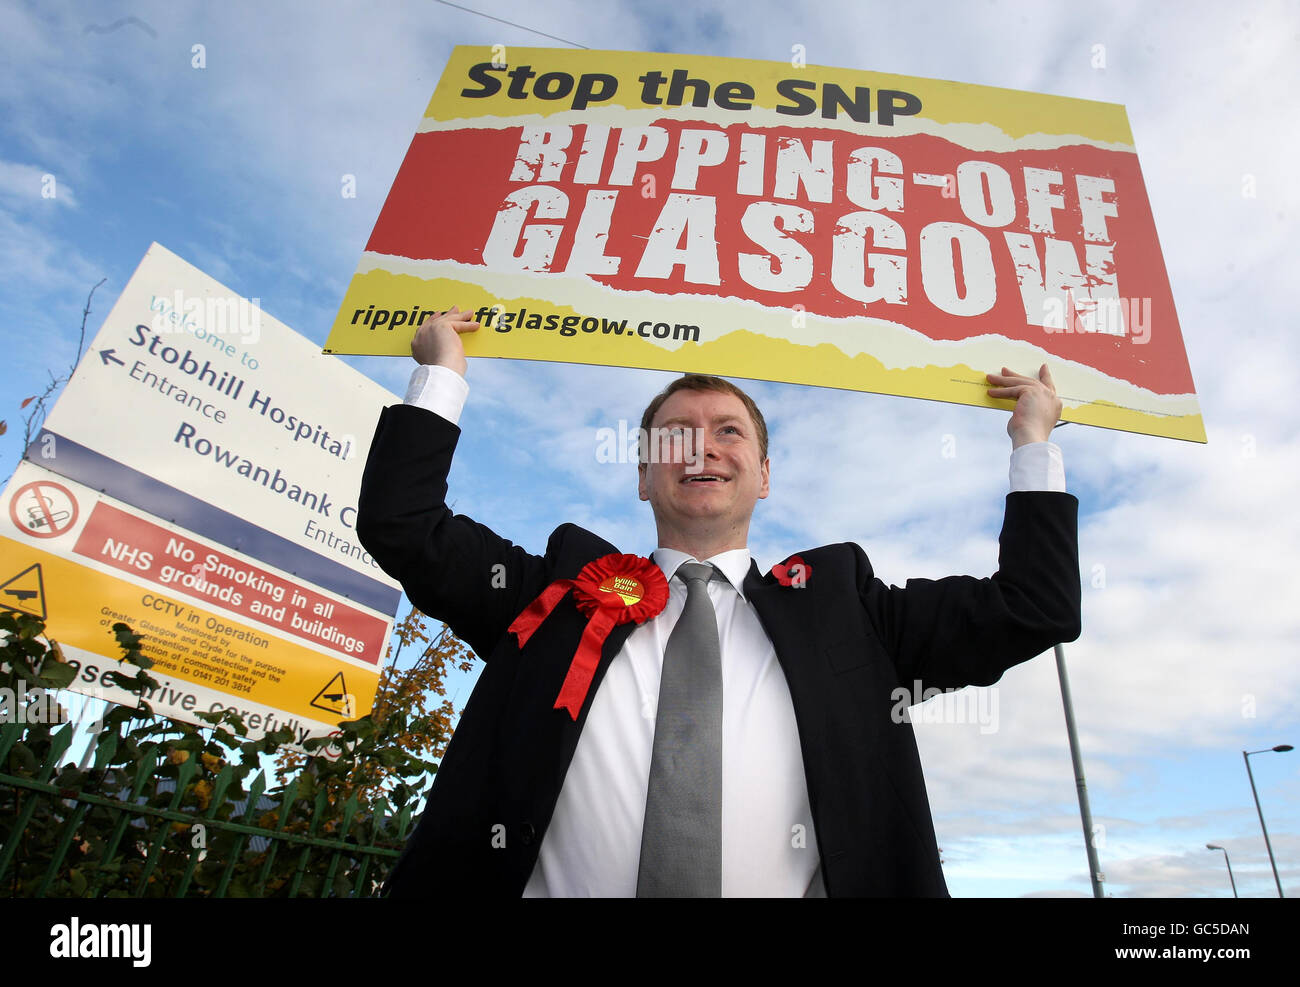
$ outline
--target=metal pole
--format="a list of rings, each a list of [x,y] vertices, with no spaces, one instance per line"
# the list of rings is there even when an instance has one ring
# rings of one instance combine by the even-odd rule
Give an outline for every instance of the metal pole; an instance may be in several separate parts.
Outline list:
[[[1243,751],[1243,757],[1245,761],[1256,806],[1278,892],[1280,898],[1284,897],[1274,857],[1261,808],[1249,761],[1247,752]],[[1259,753],[1264,751],[1256,751],[1248,753]]]
[[[1063,647],[1058,643],[1054,649],[1064,709],[1067,731],[1074,771],[1094,898],[1103,898],[1103,876],[1094,842],[1093,825],[1087,793],[1086,783],[1074,718]]]
[[[1236,888],[1228,853],[1224,847],[1217,845],[1206,844],[1206,848],[1211,850],[1220,849],[1224,854],[1231,885],[1235,899],[1240,897]]]
[[[86,771],[95,752],[98,744],[98,737],[104,732],[104,719],[114,703],[98,697],[81,696],[81,716],[85,721],[85,733],[87,737],[87,746],[78,765],[78,771]],[[89,712],[92,703],[96,704],[95,708],[99,709],[99,716],[91,720]]]

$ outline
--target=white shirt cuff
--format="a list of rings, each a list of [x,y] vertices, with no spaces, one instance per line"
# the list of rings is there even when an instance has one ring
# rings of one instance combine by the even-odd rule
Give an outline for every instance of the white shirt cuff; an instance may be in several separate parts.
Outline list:
[[[435,365],[420,365],[413,371],[405,397],[403,402],[431,411],[453,424],[458,424],[468,393],[468,384],[460,374],[446,367]]]
[[[1049,491],[1066,492],[1065,474],[1061,449],[1055,443],[1044,441],[1022,445],[1012,451],[1010,461],[1010,488],[1012,492],[1023,491]]]

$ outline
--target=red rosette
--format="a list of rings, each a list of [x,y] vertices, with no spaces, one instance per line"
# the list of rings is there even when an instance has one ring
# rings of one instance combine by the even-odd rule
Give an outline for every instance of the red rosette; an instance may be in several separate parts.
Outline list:
[[[773,566],[771,574],[781,586],[787,587],[802,588],[806,586],[811,575],[811,567],[800,556],[796,555],[789,558],[786,562]]]
[[[610,554],[588,563],[575,578],[555,580],[517,617],[508,630],[516,635],[520,649],[569,591],[573,590],[575,606],[589,619],[553,708],[566,710],[576,722],[599,662],[602,648],[613,626],[630,622],[640,624],[662,612],[668,598],[668,584],[660,568],[650,559],[634,555]]]

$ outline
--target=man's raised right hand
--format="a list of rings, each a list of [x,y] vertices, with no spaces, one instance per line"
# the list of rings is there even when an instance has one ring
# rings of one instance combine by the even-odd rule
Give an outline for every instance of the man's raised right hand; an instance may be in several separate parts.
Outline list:
[[[460,333],[478,331],[480,323],[473,320],[469,311],[462,311],[453,305],[447,312],[437,314],[426,319],[417,329],[412,339],[411,348],[413,358],[422,365],[437,365],[446,367],[465,377],[467,369],[467,363],[462,342],[459,337]]]

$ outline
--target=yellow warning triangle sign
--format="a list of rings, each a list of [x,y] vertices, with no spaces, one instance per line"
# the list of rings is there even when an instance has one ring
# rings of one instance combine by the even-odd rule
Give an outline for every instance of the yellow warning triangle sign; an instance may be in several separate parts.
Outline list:
[[[341,671],[334,675],[328,683],[317,694],[310,705],[334,714],[338,716],[354,716],[352,697],[348,694],[343,675]]]
[[[47,617],[41,565],[37,562],[0,585],[0,611],[12,611],[30,614],[43,620]]]

